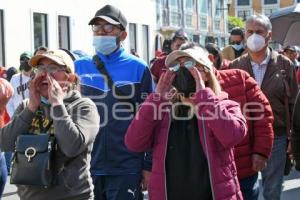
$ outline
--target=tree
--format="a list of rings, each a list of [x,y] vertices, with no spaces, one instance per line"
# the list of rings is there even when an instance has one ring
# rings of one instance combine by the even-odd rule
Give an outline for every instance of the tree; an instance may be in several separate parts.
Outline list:
[[[233,16],[228,16],[228,29],[230,30],[235,27],[239,27],[243,28],[245,27],[245,23],[241,18]]]

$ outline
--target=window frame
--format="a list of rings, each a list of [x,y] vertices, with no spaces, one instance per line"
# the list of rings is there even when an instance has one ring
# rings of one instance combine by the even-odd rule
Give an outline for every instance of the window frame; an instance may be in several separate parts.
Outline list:
[[[149,25],[145,24],[143,24],[142,27],[142,33],[143,41],[146,42],[146,48],[143,42],[143,58],[149,65],[149,59],[150,57],[149,52],[150,54],[149,47],[150,47],[149,43],[150,45],[149,40]],[[146,36],[143,34],[146,33]],[[146,27],[146,31],[144,30]],[[146,50],[146,54],[145,56],[145,52]]]
[[[137,38],[138,40],[137,35],[137,24],[133,23],[129,23],[129,30],[128,28],[129,32],[129,46],[130,50],[133,49],[135,49],[137,52]],[[131,41],[132,37],[132,33],[134,38],[134,39],[133,43],[134,41],[134,48],[130,45],[132,45],[132,39]],[[133,26],[133,33],[132,31],[131,27],[132,28]]]
[[[247,5],[240,5],[238,4],[239,0],[236,0],[236,4],[238,7],[243,6],[250,6],[251,5],[251,1],[249,0],[248,0],[249,4]]]
[[[48,30],[49,32],[48,24],[49,26],[48,21],[49,21],[48,18],[48,14],[46,13],[38,12],[34,12],[32,13],[33,31],[33,36],[32,34],[33,39],[32,42],[33,40],[33,45],[34,49],[38,48],[40,46],[44,46],[48,47],[49,41],[49,35]],[[36,39],[35,32],[35,19],[34,21],[35,14],[38,14],[44,16],[45,23],[44,28],[45,32],[44,34],[45,40],[45,44],[40,44],[36,45],[35,42],[35,37]]]
[[[58,47],[61,48],[67,49],[70,50],[71,48],[71,32],[70,28],[71,30],[70,21],[70,16],[62,15],[58,15],[58,22],[57,20],[58,24]],[[60,24],[60,20],[61,18],[65,18],[67,21],[67,47],[64,47],[60,44],[62,43],[61,38]]]
[[[264,2],[269,0],[262,0],[263,5],[267,6],[270,5],[276,5],[280,2],[278,0],[274,0],[277,2],[275,3],[268,3]]]

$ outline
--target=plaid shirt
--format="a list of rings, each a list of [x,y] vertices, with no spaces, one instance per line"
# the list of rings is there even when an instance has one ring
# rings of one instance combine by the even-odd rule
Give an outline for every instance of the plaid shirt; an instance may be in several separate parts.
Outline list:
[[[263,81],[264,76],[267,68],[268,63],[271,57],[271,54],[269,48],[267,54],[267,55],[265,59],[259,64],[258,64],[253,61],[251,61],[252,68],[254,75],[254,77],[258,85],[261,87],[261,85]]]

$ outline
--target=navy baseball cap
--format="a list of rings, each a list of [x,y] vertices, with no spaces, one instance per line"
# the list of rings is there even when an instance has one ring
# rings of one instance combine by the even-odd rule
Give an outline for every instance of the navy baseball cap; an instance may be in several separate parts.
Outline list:
[[[90,20],[89,25],[93,25],[98,18],[99,20],[99,18],[104,20],[111,24],[116,25],[121,25],[124,30],[125,30],[127,25],[127,21],[125,17],[119,9],[111,5],[106,5],[100,9],[96,12],[94,17]]]

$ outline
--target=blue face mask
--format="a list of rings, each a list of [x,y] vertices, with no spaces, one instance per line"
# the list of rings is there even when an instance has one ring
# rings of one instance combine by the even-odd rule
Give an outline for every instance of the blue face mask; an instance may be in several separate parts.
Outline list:
[[[41,102],[46,105],[50,105],[50,103],[48,99],[43,96],[41,96]]]
[[[242,43],[238,45],[236,44],[232,45],[233,48],[238,51],[242,49],[243,48],[243,44]]]
[[[100,54],[108,55],[115,51],[118,47],[117,43],[116,36],[94,36],[93,39],[93,46],[95,47],[96,51],[102,53]]]

